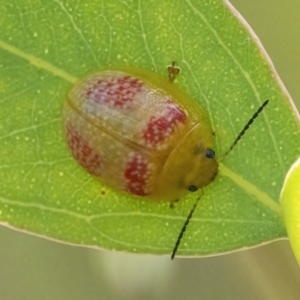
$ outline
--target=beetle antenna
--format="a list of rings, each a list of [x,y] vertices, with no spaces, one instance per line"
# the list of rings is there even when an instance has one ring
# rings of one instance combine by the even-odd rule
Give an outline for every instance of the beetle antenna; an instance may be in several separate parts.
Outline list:
[[[231,151],[242,137],[249,128],[250,126],[253,122],[263,110],[266,105],[268,104],[269,100],[266,100],[259,108],[254,114],[248,122],[240,132],[232,144],[219,161],[222,161]]]
[[[202,188],[202,195],[198,197],[197,197],[196,201],[193,206],[189,213],[189,214],[186,219],[184,224],[178,236],[174,247],[172,252],[171,259],[173,260],[176,254],[177,250],[179,246],[184,233],[195,210],[198,204],[200,199],[204,192]]]

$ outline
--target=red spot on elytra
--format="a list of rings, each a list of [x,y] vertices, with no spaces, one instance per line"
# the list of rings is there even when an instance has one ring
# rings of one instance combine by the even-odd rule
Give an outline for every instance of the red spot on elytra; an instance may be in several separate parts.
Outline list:
[[[149,162],[144,158],[139,155],[136,155],[132,157],[128,163],[124,173],[125,177],[127,180],[127,191],[133,194],[141,196],[144,196],[150,193],[146,190],[148,178],[150,174],[149,166]]]
[[[99,156],[91,147],[88,143],[79,133],[72,125],[68,124],[66,127],[66,136],[69,147],[73,156],[81,166],[85,169],[91,174],[97,176],[101,176],[101,161]]]
[[[120,77],[112,76],[102,79],[98,80],[95,84],[86,91],[86,96],[89,101],[93,101],[95,103],[105,104],[111,108],[130,108],[134,98],[142,89],[143,85],[142,81],[134,77],[130,76],[122,76]]]
[[[143,135],[144,140],[149,144],[153,146],[156,146],[163,143],[164,141],[172,135],[178,123],[185,123],[186,117],[182,110],[178,107],[170,100],[168,100],[166,106],[165,111],[163,115],[158,117],[154,116],[151,117],[149,122]]]

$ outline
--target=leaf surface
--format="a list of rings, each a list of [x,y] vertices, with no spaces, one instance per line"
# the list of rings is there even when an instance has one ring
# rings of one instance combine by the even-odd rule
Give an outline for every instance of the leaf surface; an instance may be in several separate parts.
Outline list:
[[[0,4],[0,217],[2,224],[70,243],[140,253],[166,254],[171,252],[179,232],[197,196],[191,194],[180,201],[173,210],[169,208],[169,203],[154,204],[136,200],[107,189],[78,166],[70,155],[62,135],[61,111],[67,94],[77,79],[106,66],[131,65],[166,74],[166,68],[174,59],[182,69],[177,82],[206,112],[216,136],[216,152],[218,157],[222,156],[239,132],[264,100],[269,99],[270,103],[230,154],[220,164],[220,171],[215,181],[207,187],[179,248],[178,255],[204,255],[226,252],[266,242],[286,236],[279,199],[280,190],[289,167],[300,154],[299,117],[288,95],[258,40],[235,10],[227,2],[206,0],[164,1],[89,1],[85,3],[62,0],[49,1],[41,0],[32,2],[17,1],[12,3],[5,1]]]

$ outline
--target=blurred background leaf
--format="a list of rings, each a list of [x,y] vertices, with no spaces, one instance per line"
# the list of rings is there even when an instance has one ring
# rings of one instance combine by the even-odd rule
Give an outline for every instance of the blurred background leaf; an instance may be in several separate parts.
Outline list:
[[[292,166],[287,174],[286,178],[281,192],[280,201],[282,207],[283,215],[290,242],[293,250],[298,261],[300,264],[300,238],[299,240],[300,232],[300,190],[299,186],[300,180],[300,156]]]

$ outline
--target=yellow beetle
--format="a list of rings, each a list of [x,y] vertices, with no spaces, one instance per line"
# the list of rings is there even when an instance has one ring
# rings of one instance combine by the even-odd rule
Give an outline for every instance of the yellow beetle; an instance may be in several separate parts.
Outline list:
[[[175,201],[185,195],[209,184],[216,177],[218,166],[213,149],[214,136],[200,106],[172,82],[175,68],[169,69],[170,80],[156,73],[132,67],[106,68],[79,81],[69,93],[64,109],[64,119],[65,136],[70,149],[74,157],[82,167],[108,185],[119,191],[124,191],[151,201]]]

